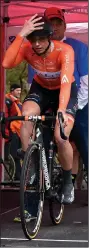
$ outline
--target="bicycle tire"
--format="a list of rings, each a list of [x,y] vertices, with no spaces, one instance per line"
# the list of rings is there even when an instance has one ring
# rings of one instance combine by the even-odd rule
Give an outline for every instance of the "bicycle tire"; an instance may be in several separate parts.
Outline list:
[[[14,160],[11,154],[8,155],[8,160],[5,161],[6,164],[8,168],[8,171],[10,175],[12,180],[14,180],[15,175],[16,171],[15,161]]]
[[[31,224],[32,220],[29,221],[29,223],[26,222],[24,212],[24,190],[26,186],[25,178],[26,176],[27,170],[29,174],[29,171],[31,167],[31,156],[35,155],[34,154],[34,152],[38,152],[36,153],[39,157],[39,153],[40,153],[38,145],[34,143],[32,143],[28,148],[25,154],[24,160],[23,162],[21,174],[20,187],[20,212],[22,228],[24,233],[26,237],[26,238],[30,240],[35,238],[39,230],[41,223],[42,215],[43,211],[44,197],[44,193],[42,189],[42,185],[41,184],[37,187],[40,187],[40,191],[38,188],[39,199],[38,201],[37,212],[37,216],[34,224],[33,227],[31,226],[31,230],[29,229],[28,224],[31,225]],[[43,174],[42,174],[39,169],[39,174],[41,178]],[[29,191],[29,195],[32,194],[30,189]],[[40,161],[38,161],[39,163],[39,167],[40,165]],[[29,166],[29,162],[30,160],[30,164]],[[30,182],[31,184],[31,179]],[[27,175],[28,178],[28,174]],[[34,157],[35,159],[35,156]],[[34,162],[34,159],[33,160]],[[27,197],[28,199],[28,196]],[[32,202],[31,203],[32,205]]]
[[[56,225],[60,224],[61,221],[63,217],[64,211],[64,205],[62,203],[58,203],[57,201],[50,199],[49,200],[49,210],[51,219],[53,224]],[[53,179],[54,181],[55,186],[56,188],[58,183],[59,190],[61,193],[62,183],[62,170],[60,165],[58,168],[58,162],[56,165],[56,161],[54,157],[53,167],[55,171],[55,179]],[[54,187],[52,184],[53,188],[54,188]],[[58,176],[57,174],[58,172]],[[52,177],[53,178],[53,174]]]
[[[62,204],[57,203],[57,206],[55,207],[58,207],[58,213],[56,216],[54,213],[54,207],[55,209],[54,202],[51,200],[49,200],[49,210],[51,219],[53,224],[56,225],[60,224],[61,221],[63,217],[64,211],[64,205]]]

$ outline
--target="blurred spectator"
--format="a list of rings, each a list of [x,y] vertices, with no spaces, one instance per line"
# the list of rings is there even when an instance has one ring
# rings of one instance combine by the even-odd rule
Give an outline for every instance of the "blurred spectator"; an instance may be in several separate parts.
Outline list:
[[[9,135],[10,139],[11,139],[10,152],[10,153],[14,159],[15,160],[16,168],[15,180],[19,180],[20,178],[21,169],[20,160],[17,156],[17,151],[20,147],[21,149],[20,133],[21,121],[14,121],[10,123],[7,123],[6,130],[6,134]],[[21,116],[22,103],[20,101],[21,89],[20,85],[15,83],[16,84],[11,85],[10,89],[10,93],[6,94],[5,99],[5,108],[6,116],[12,116],[16,115]],[[9,142],[7,139],[6,142],[5,146],[7,147]],[[6,147],[5,151],[9,150]]]

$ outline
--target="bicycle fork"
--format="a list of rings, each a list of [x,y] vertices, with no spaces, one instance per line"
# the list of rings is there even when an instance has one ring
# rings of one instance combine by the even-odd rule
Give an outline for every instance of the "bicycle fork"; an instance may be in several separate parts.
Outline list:
[[[46,190],[49,190],[51,187],[51,170],[53,155],[53,142],[50,142],[49,157],[49,170],[48,172],[48,167],[47,162],[45,150],[42,137],[42,130],[39,129],[41,128],[37,128],[36,130],[36,134],[37,140],[39,144],[40,154],[40,161],[41,167],[43,171],[43,174],[45,181]]]
[[[42,148],[42,165],[43,171],[45,182],[46,190],[49,190],[50,186],[51,188],[49,175],[48,169],[46,157],[45,150],[43,146]]]
[[[44,176],[45,180],[46,190],[50,190],[49,189],[51,186],[52,177],[52,173],[53,159],[53,147],[54,145],[52,141],[50,142],[49,157],[49,166],[47,165],[47,161],[44,147],[42,147],[42,164]]]

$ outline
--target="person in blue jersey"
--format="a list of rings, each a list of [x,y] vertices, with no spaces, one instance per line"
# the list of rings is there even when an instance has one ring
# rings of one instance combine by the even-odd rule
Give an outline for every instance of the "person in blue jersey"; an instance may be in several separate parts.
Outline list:
[[[76,39],[68,37],[65,36],[66,26],[66,24],[64,14],[65,10],[60,9],[55,7],[50,7],[45,10],[44,15],[51,23],[52,27],[54,31],[53,34],[52,39],[67,43],[67,44],[71,45],[74,50],[75,54],[75,69],[74,74],[78,88],[78,110],[76,116],[76,118],[73,130],[71,134],[70,139],[70,140],[75,142],[76,148],[74,145],[74,157],[72,173],[73,173],[73,183],[75,182],[76,176],[78,172],[78,168],[79,154],[79,152],[81,156],[84,164],[86,168],[87,171],[88,169],[88,46],[84,43]]]

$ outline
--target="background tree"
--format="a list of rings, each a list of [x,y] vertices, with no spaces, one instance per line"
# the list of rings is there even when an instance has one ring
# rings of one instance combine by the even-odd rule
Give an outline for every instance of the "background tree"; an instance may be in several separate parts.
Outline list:
[[[9,92],[10,90],[10,86],[14,83],[19,83],[21,87],[22,91],[21,96],[21,100],[23,100],[26,95],[28,91],[30,86],[29,87],[28,80],[28,64],[26,62],[22,62],[21,64],[16,67],[12,69],[7,69],[6,72],[6,92]]]

